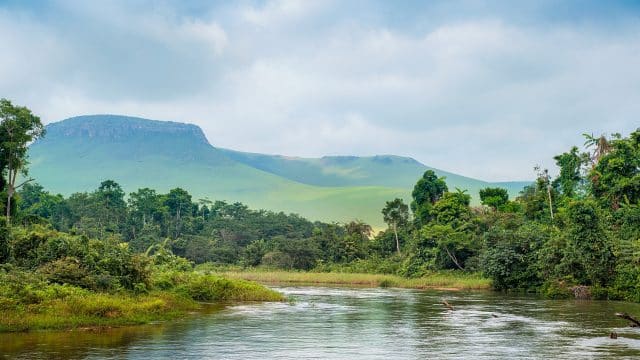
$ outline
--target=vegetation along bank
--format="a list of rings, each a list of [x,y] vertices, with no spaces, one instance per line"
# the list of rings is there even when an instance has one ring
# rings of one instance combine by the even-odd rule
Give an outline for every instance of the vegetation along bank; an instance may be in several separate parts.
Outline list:
[[[265,281],[276,280],[372,284],[380,286],[440,287],[438,276],[451,277],[442,287],[485,288],[489,280],[495,290],[537,292],[550,297],[583,297],[640,301],[640,128],[628,135],[585,136],[584,148],[574,147],[554,157],[559,173],[535,168],[536,180],[512,200],[505,189],[491,187],[480,190],[481,206],[471,206],[470,195],[463,189],[449,189],[445,179],[428,170],[416,183],[409,204],[402,199],[389,199],[379,212],[389,227],[375,235],[369,225],[357,220],[343,223],[314,222],[295,214],[251,209],[242,204],[193,198],[186,189],[174,188],[164,194],[146,187],[126,195],[117,181],[104,179],[93,192],[78,192],[67,197],[49,192],[35,181],[19,182],[17,174],[27,172],[27,145],[45,133],[40,120],[29,111],[3,100],[0,105],[0,206],[3,216],[0,222],[0,329],[9,330],[146,322],[153,318],[173,317],[192,309],[196,301],[233,300],[278,300],[281,296],[256,284],[214,275],[221,265],[239,267],[243,272],[225,272],[224,276]],[[193,265],[211,263],[212,274],[193,271]],[[253,272],[253,268],[268,269],[273,272]],[[128,311],[134,302],[140,311]]]

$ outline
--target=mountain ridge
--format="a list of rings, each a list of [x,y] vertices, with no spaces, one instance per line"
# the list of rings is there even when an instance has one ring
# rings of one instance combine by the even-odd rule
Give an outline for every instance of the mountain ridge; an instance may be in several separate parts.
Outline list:
[[[182,187],[197,197],[244,202],[251,206],[280,211],[295,212],[312,219],[328,221],[347,221],[358,217],[379,227],[383,226],[380,211],[386,201],[400,196],[409,202],[412,187],[425,170],[432,169],[440,176],[446,176],[449,188],[466,188],[477,203],[477,191],[491,183],[431,168],[412,158],[393,155],[355,156],[325,156],[318,158],[307,158],[244,152],[216,147],[211,145],[198,125],[115,115],[88,115],[74,117],[47,125],[47,135],[30,146],[31,175],[48,190],[68,195],[73,192],[94,190],[101,180],[112,179],[120,183],[126,191],[134,191],[141,187],[151,187],[163,192],[175,187]],[[511,193],[522,183],[511,183]]]

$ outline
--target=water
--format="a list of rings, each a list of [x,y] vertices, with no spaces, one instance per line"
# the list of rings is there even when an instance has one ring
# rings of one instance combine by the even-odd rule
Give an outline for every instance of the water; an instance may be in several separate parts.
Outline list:
[[[591,301],[554,301],[522,296],[511,296],[489,292],[461,292],[311,287],[277,287],[294,300],[288,303],[265,303],[216,306],[177,322],[97,331],[43,332],[0,335],[0,358],[37,359],[333,359],[439,359],[448,358],[527,359],[640,358],[640,328],[629,328],[625,321],[615,318],[613,314],[622,311],[640,315],[640,305],[617,302]],[[452,312],[441,304],[444,298],[456,308]],[[609,339],[610,331],[618,332],[618,340]]]

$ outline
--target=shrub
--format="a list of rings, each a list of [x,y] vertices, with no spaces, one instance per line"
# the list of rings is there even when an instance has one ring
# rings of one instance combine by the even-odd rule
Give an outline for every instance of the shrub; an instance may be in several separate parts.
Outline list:
[[[64,257],[64,258],[52,261],[42,266],[39,270],[46,278],[52,282],[60,284],[69,284],[86,288],[95,288],[96,284],[95,280],[90,275],[86,268],[83,267],[78,259],[74,257]]]

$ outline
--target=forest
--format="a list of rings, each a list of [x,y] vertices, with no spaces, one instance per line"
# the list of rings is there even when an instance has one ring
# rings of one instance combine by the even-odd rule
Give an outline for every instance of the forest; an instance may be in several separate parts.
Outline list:
[[[104,179],[92,192],[78,192],[67,197],[49,192],[28,176],[27,144],[46,134],[40,120],[27,109],[3,100],[0,106],[0,181],[2,217],[0,221],[0,308],[18,306],[22,302],[13,293],[20,282],[73,287],[78,290],[111,293],[123,290],[147,294],[156,289],[181,287],[172,270],[191,271],[199,264],[208,264],[208,270],[229,267],[324,272],[393,274],[407,278],[427,277],[439,272],[480,274],[490,280],[495,290],[534,292],[553,298],[583,297],[597,299],[615,299],[640,302],[640,128],[627,136],[619,134],[596,136],[584,134],[586,142],[554,157],[558,175],[553,177],[547,169],[535,168],[536,180],[512,200],[502,188],[485,188],[480,191],[481,206],[471,206],[471,196],[463,189],[449,189],[445,180],[429,170],[416,183],[409,200],[389,199],[380,210],[380,215],[389,227],[375,234],[371,226],[356,219],[347,223],[328,223],[309,220],[295,214],[251,209],[241,203],[192,198],[187,189],[175,188],[165,193],[145,187],[127,195],[115,179]],[[191,299],[208,298],[192,289]],[[192,285],[201,280],[188,278]]]

